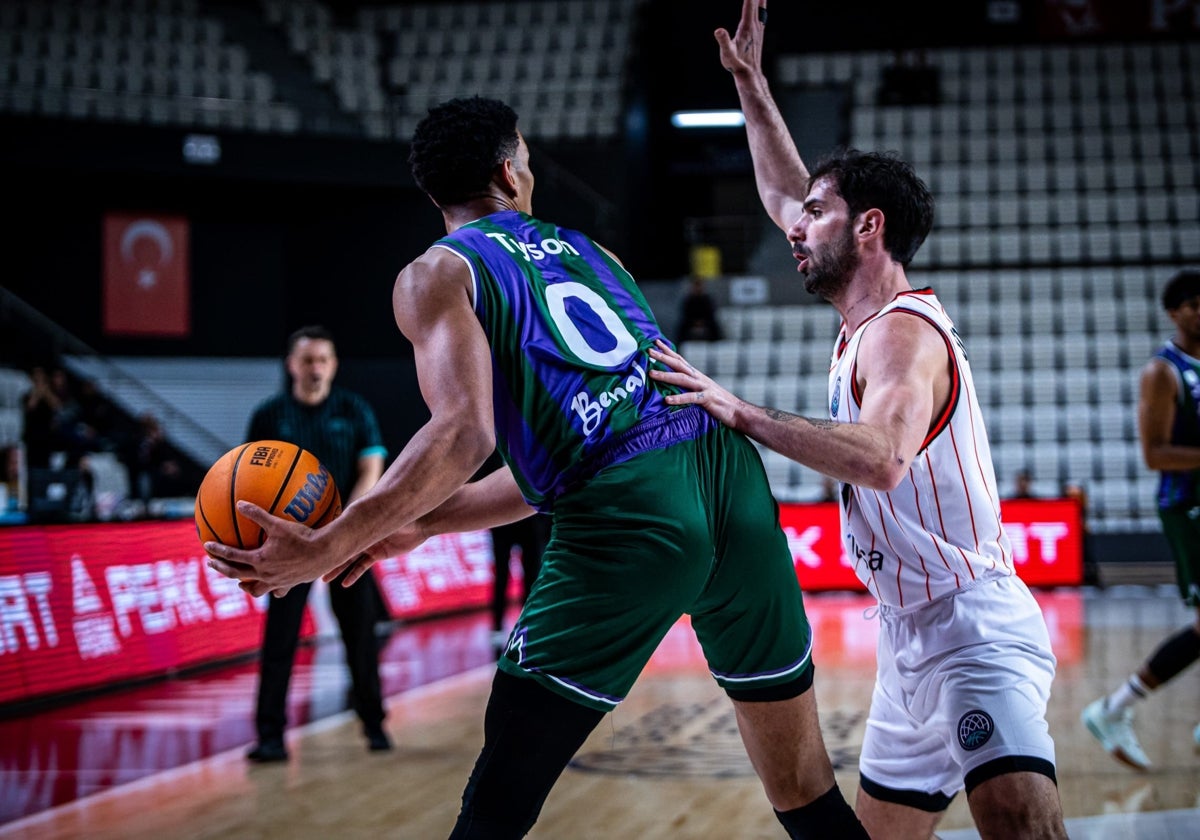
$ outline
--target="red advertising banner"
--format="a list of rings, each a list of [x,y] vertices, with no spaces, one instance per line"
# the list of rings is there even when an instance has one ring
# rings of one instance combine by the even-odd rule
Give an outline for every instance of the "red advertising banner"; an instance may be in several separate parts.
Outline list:
[[[430,539],[410,553],[378,562],[373,566],[382,595],[394,618],[406,618],[487,605],[490,601],[493,576],[492,567],[493,562],[491,536],[486,530],[442,535]]]
[[[108,212],[103,219],[103,331],[108,336],[187,337],[190,333],[189,226],[183,217]]]
[[[65,692],[165,673],[178,668],[255,651],[259,647],[266,600],[250,598],[235,582],[208,569],[191,522],[0,528],[0,703]]]
[[[1079,505],[1074,499],[1005,500],[1001,502],[1001,513],[1012,547],[1018,575],[1031,587],[1081,584],[1083,535]],[[781,523],[787,535],[798,577],[805,591],[838,590],[866,591],[842,550],[837,503],[814,504],[780,504]]]

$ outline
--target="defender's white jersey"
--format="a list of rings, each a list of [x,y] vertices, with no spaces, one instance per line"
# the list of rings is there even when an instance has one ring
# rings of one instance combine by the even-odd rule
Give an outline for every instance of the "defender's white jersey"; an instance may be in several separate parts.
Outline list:
[[[931,289],[902,293],[847,337],[843,323],[831,364],[829,380],[830,417],[840,422],[857,422],[860,408],[855,380],[856,356],[863,332],[881,317],[921,317],[938,329],[945,339],[951,363],[951,392],[946,410],[936,418],[907,475],[891,493],[849,485],[842,487],[840,511],[844,548],[860,579],[882,604],[900,608],[914,607],[986,579],[1011,575],[1014,571],[1011,546],[1000,519],[999,495],[985,427],[966,356],[954,326]]]

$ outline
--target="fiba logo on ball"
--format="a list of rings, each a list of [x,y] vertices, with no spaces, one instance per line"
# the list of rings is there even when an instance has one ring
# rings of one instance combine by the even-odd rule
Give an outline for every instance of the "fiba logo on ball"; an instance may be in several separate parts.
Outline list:
[[[990,738],[994,731],[994,724],[992,718],[985,712],[981,710],[972,710],[963,715],[958,724],[958,737],[960,745],[966,750],[972,751],[984,745]]]

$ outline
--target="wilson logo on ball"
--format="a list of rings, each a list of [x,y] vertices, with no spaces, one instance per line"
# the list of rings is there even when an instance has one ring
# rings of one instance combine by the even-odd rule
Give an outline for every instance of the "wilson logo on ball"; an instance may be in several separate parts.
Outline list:
[[[317,510],[319,504],[324,497],[326,490],[332,479],[327,469],[322,464],[319,472],[307,474],[305,483],[284,508],[282,513],[300,522],[307,522],[308,518]]]

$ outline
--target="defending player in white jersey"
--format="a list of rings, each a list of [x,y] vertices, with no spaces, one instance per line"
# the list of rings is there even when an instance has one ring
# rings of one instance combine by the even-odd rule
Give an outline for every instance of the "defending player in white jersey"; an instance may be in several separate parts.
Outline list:
[[[1056,664],[1040,608],[1013,570],[1011,550],[1001,522],[996,481],[969,367],[949,317],[930,290],[914,290],[905,270],[933,224],[933,198],[909,165],[893,155],[843,150],[808,172],[760,71],[765,0],[744,0],[740,25],[732,39],[724,29],[716,32],[722,63],[733,75],[746,121],[759,195],[770,217],[787,235],[807,290],[830,302],[844,319],[831,364],[828,418],[807,418],[743,402],[661,343],[654,357],[673,370],[650,375],[691,390],[667,401],[699,404],[719,420],[783,454],[842,482],[841,517],[844,545],[861,579],[880,601],[878,671],[860,759],[861,781],[855,808],[872,837],[929,838],[954,794],[965,788],[975,822],[983,838],[1066,838],[1054,769],[1054,745],[1044,716]]]

